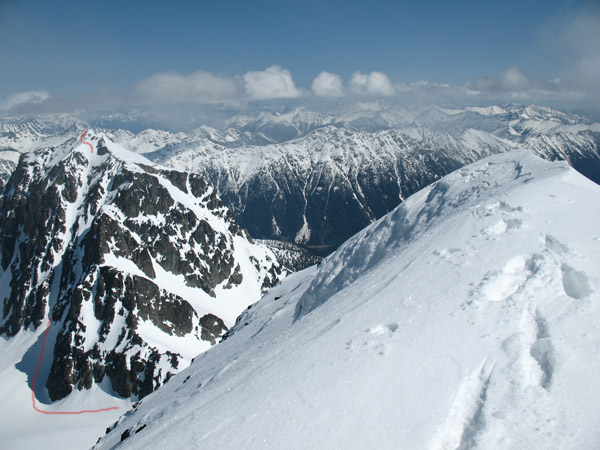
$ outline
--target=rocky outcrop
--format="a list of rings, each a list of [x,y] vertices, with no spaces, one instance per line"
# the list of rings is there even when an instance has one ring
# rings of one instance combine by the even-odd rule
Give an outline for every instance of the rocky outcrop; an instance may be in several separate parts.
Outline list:
[[[69,395],[73,389],[87,389],[108,377],[114,392],[123,397],[143,397],[158,387],[171,375],[189,364],[191,357],[216,343],[241,310],[256,300],[283,276],[274,254],[265,247],[249,241],[211,187],[198,175],[160,167],[99,137],[88,135],[95,152],[72,139],[60,147],[40,150],[24,157],[4,187],[0,202],[0,278],[4,287],[0,333],[10,338],[27,329],[37,328],[49,318],[56,338],[46,346],[53,356],[46,385],[50,399],[57,400]],[[162,341],[174,342],[171,347],[163,345]],[[235,305],[228,299],[237,298]]]

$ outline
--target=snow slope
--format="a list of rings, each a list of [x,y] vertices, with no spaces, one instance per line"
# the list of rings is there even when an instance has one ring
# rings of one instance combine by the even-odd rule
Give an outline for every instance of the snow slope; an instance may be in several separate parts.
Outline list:
[[[226,340],[209,351],[126,414],[99,443],[97,449],[200,448],[296,449],[319,448],[360,449],[491,449],[600,449],[600,372],[598,318],[600,311],[600,187],[562,163],[546,162],[524,151],[494,155],[457,171],[410,197],[399,207],[346,242],[321,264],[290,276],[241,316]]]
[[[41,328],[35,331],[22,332],[16,337],[10,340],[0,336],[0,418],[0,448],[10,450],[23,450],[35,448],[44,448],[48,450],[63,449],[85,449],[94,444],[99,433],[131,407],[131,399],[119,399],[106,392],[110,390],[109,383],[105,383],[102,387],[96,386],[89,390],[75,392],[65,400],[49,405],[36,402],[37,407],[48,412],[72,411],[115,407],[120,409],[97,413],[74,415],[47,415],[36,412],[32,406],[31,392],[28,382],[28,375],[15,367],[23,357],[23,350],[34,346],[43,332]],[[39,357],[39,348],[35,346],[38,354],[34,356]]]

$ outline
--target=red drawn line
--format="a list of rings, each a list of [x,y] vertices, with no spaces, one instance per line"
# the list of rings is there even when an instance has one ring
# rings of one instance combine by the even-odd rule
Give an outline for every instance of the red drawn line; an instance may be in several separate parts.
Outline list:
[[[80,141],[81,143],[89,146],[91,150],[92,154],[93,152],[93,148],[92,144],[88,142],[84,142],[83,139],[88,132],[90,130],[85,130],[81,136],[80,137]]]
[[[36,369],[35,374],[32,380],[31,390],[32,394],[32,401],[33,409],[38,412],[43,414],[52,415],[74,415],[88,413],[95,413],[119,409],[118,407],[112,407],[93,410],[69,411],[52,412],[40,410],[36,405],[35,395],[34,391],[35,383],[41,363],[46,341],[46,338],[49,330],[51,319],[49,319],[46,329],[44,333],[42,344],[42,348],[40,354],[39,360]]]

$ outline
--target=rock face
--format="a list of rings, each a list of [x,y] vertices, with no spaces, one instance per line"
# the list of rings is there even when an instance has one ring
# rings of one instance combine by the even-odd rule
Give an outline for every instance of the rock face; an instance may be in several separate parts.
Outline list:
[[[255,301],[284,275],[273,253],[264,246],[252,243],[233,220],[229,211],[201,176],[160,167],[104,138],[87,134],[94,151],[72,138],[60,147],[42,149],[24,156],[3,189],[0,199],[0,280],[2,288],[2,317],[0,333],[9,338],[24,330],[40,328],[50,317],[53,342],[47,342],[46,352],[53,352],[46,386],[50,400],[63,399],[75,389],[87,389],[108,377],[112,390],[123,397],[143,397],[161,385],[169,376],[187,366],[192,357],[214,344],[244,308]]]

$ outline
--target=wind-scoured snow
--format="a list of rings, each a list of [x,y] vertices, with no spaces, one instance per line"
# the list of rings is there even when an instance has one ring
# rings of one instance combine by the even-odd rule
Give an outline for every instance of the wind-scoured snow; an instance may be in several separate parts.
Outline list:
[[[319,265],[290,276],[241,316],[226,340],[209,351],[126,414],[98,444],[97,449],[201,448],[330,449],[566,449],[599,449],[600,373],[598,318],[600,313],[600,187],[562,163],[548,163],[523,150],[489,157],[457,171],[410,197],[399,207],[346,242]]]

